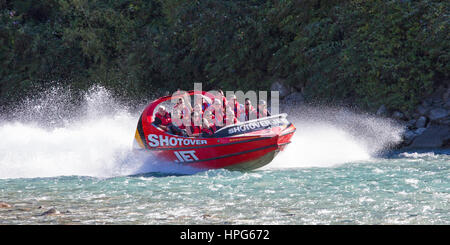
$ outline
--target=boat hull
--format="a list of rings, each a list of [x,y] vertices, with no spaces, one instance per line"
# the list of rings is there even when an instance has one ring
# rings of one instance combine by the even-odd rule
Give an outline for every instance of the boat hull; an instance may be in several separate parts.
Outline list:
[[[149,107],[145,109],[139,120],[135,136],[135,148],[142,149],[150,152],[161,161],[183,165],[201,169],[215,169],[222,168],[245,171],[256,169],[266,165],[272,161],[274,157],[288,145],[295,131],[295,127],[286,120],[286,114],[278,115],[266,118],[258,119],[248,122],[228,126],[221,129],[212,137],[204,138],[200,137],[184,137],[170,134],[158,128],[151,124],[152,120],[153,111],[159,102],[155,101]]]
[[[182,165],[203,169],[213,169],[224,168],[232,170],[240,170],[244,171],[256,169],[264,166],[270,163],[276,155],[288,145],[292,136],[296,129],[292,126],[291,128],[287,128],[283,135],[267,136],[248,136],[232,138],[209,138],[195,139],[173,136],[163,136],[159,139],[164,143],[169,142],[169,146],[152,147],[139,147],[151,152],[159,159],[166,162],[171,162]],[[175,142],[186,142],[188,146],[184,145],[180,146],[175,144]],[[189,145],[195,141],[194,146]],[[156,136],[151,136],[153,140]],[[172,142],[174,146],[170,146]],[[199,141],[197,146],[197,139]]]

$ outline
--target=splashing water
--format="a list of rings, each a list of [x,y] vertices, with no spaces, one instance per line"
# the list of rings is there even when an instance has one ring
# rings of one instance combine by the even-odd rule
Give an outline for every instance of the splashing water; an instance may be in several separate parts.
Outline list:
[[[137,120],[143,108],[133,109],[120,103],[105,88],[94,86],[75,103],[70,92],[60,88],[53,88],[46,93],[26,100],[10,113],[0,114],[0,200],[13,207],[0,209],[0,224],[276,224],[450,224],[450,190],[449,185],[450,151],[398,152],[390,151],[388,155],[382,153],[399,142],[402,128],[394,122],[343,108],[317,107],[288,107],[283,109],[297,128],[291,144],[261,171],[241,172],[219,169],[195,174],[198,170],[175,164],[163,163],[144,152],[133,152],[131,148]],[[59,215],[42,215],[49,207],[59,211]]]
[[[0,178],[23,178],[79,175],[83,176],[106,177],[128,175],[150,172],[162,172],[190,174],[198,171],[188,167],[165,164],[145,154],[138,154],[132,151],[132,142],[139,113],[133,113],[131,109],[118,103],[104,87],[94,86],[87,92],[79,105],[75,106],[70,103],[70,93],[60,88],[53,88],[37,98],[27,99],[14,111],[14,119],[0,121]],[[291,144],[271,163],[265,168],[274,169],[278,168],[323,167],[350,162],[369,160],[382,150],[399,141],[402,128],[389,121],[340,109],[336,110],[320,108],[305,107],[303,108],[289,108],[288,115],[297,128]]]
[[[275,160],[267,168],[283,168],[306,167],[325,167],[332,166],[337,164],[361,160],[368,160],[372,157],[365,148],[359,144],[357,140],[343,130],[327,124],[298,126],[302,124],[297,123],[297,132],[293,137],[290,144],[285,151],[281,152]]]
[[[131,136],[135,125],[135,117],[125,110],[121,110],[106,90],[100,87],[95,87],[86,94],[83,106],[84,112],[83,116],[67,116],[68,112],[77,113],[77,109],[70,106],[68,102],[70,98],[69,94],[57,88],[53,88],[33,103],[28,99],[19,108],[16,120],[0,123],[0,137],[4,140],[0,141],[0,178],[39,177],[70,175],[103,176],[109,176],[120,171],[118,163],[127,158],[130,153]],[[108,101],[112,103],[101,103]]]
[[[368,161],[383,153],[383,151],[401,142],[401,136],[404,129],[399,125],[393,121],[365,114],[352,112],[344,108],[330,108],[305,106],[298,108],[287,108],[289,117],[297,129],[287,149],[279,154],[277,158],[267,168],[319,167],[327,167],[339,164],[360,161]]]

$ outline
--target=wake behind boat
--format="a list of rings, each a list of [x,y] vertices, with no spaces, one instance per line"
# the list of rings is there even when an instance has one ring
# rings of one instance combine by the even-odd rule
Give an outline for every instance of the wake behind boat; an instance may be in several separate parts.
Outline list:
[[[287,146],[296,129],[293,124],[288,121],[285,114],[274,115],[228,125],[221,128],[209,135],[191,136],[183,135],[177,135],[170,131],[166,131],[155,125],[156,113],[157,110],[163,103],[181,98],[187,95],[167,96],[158,99],[150,103],[144,110],[139,119],[135,136],[135,148],[137,149],[149,151],[163,161],[170,163],[182,164],[201,169],[211,169],[224,168],[232,170],[251,170],[259,168],[271,162],[277,154]],[[199,95],[210,99],[214,102],[214,95],[203,91],[190,91],[186,92],[188,96]]]

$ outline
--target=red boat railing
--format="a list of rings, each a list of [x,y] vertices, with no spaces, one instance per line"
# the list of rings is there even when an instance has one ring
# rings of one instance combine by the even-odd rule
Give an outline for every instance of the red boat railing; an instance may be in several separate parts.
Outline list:
[[[214,95],[210,93],[205,91],[201,91],[191,90],[192,91],[183,92],[185,91],[180,91],[180,93],[173,95],[165,96],[151,102],[149,106],[144,110],[143,115],[143,119],[147,122],[145,123],[149,123],[153,122],[153,113],[156,107],[160,104],[166,101],[171,100],[176,100],[180,98],[182,98],[186,96],[199,95],[207,96],[207,97],[212,100],[216,97]]]

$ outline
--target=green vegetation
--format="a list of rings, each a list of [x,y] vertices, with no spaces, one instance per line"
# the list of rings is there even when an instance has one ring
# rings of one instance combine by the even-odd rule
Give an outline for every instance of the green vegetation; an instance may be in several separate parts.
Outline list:
[[[192,0],[188,1],[174,0],[0,0],[0,104],[9,104],[37,90],[57,84],[70,86],[73,91],[88,89],[93,84],[100,84],[126,97],[142,97],[178,89],[193,89],[193,82],[202,82],[204,89],[222,88],[226,90],[268,90],[274,80],[280,79],[302,91],[307,99],[334,103],[344,101],[372,110],[381,105],[406,111],[411,109],[425,96],[444,83],[449,83],[449,52],[450,48],[449,23],[449,1],[427,0],[393,0],[389,1],[337,0],[272,1],[252,0]]]

